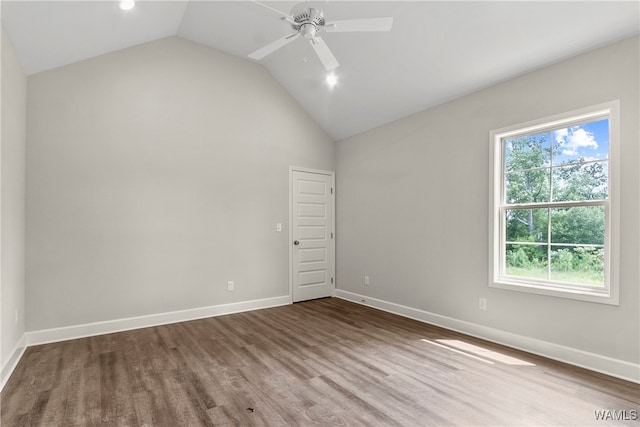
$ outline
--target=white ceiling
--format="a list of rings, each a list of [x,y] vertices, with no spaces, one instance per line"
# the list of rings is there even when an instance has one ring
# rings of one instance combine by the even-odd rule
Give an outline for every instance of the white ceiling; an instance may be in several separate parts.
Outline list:
[[[393,16],[394,24],[390,33],[324,33],[323,37],[341,64],[335,71],[340,81],[332,91],[324,82],[326,72],[306,41],[299,39],[260,61],[279,82],[336,141],[540,67],[638,33],[640,29],[639,1],[532,1],[411,1],[331,1],[310,2],[322,10],[327,20]],[[133,11],[121,12],[114,1],[10,1],[2,0],[2,23],[17,51],[28,75],[163,37],[177,35],[244,58],[254,50],[293,31],[279,15],[250,1],[139,1]],[[288,13],[297,2],[267,2],[272,7]]]

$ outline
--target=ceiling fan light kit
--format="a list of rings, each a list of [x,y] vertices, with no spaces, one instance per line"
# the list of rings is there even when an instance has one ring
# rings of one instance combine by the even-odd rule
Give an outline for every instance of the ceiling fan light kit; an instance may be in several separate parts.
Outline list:
[[[284,13],[267,5],[254,0],[255,3],[284,16],[281,19],[291,24],[292,29],[296,32],[278,39],[249,54],[250,59],[260,60],[268,55],[292,42],[301,36],[309,41],[316,54],[328,72],[340,65],[328,46],[318,34],[323,31],[332,32],[379,32],[390,31],[393,21],[392,17],[347,20],[326,22],[323,11],[308,6],[308,3],[302,3],[293,7],[290,15]]]
[[[325,80],[327,84],[331,89],[335,87],[337,85],[338,79],[336,75],[332,72],[331,73],[327,75]]]
[[[133,0],[121,0],[118,5],[119,9],[123,11],[127,11],[133,9],[133,8],[135,5],[135,1]]]

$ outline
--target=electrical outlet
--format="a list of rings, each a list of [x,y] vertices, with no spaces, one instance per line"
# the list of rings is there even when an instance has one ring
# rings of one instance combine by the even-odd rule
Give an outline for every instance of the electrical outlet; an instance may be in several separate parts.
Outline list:
[[[369,276],[366,276],[365,274],[364,279],[364,285],[367,286],[370,284],[370,280]]]
[[[233,291],[234,289],[234,281],[228,281],[227,284],[227,290],[229,291]]]
[[[479,309],[484,310],[488,309],[487,308],[487,302],[486,298],[479,298]]]

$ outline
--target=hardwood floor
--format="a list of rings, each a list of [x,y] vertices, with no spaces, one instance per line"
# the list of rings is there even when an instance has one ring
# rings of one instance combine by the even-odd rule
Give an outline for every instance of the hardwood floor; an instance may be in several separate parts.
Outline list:
[[[640,425],[634,416],[640,408],[640,389],[638,385],[493,344],[335,298],[329,298],[280,307],[32,347],[27,350],[1,395],[1,426],[184,426],[243,425],[281,426],[290,425],[395,426],[581,426]],[[596,419],[596,410],[611,410],[606,421]]]

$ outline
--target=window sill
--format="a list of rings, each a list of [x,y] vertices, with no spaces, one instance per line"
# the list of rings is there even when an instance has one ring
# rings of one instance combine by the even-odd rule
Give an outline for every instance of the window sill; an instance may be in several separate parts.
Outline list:
[[[489,287],[534,294],[570,299],[581,301],[613,305],[619,306],[618,296],[608,292],[604,292],[590,291],[581,289],[559,288],[555,286],[515,280],[509,280],[509,278],[503,277],[489,283]]]

